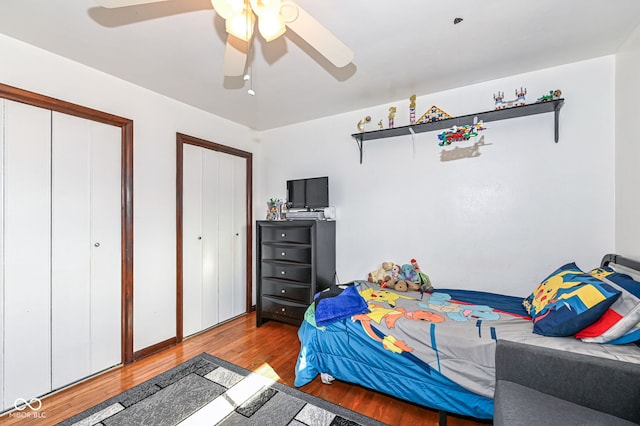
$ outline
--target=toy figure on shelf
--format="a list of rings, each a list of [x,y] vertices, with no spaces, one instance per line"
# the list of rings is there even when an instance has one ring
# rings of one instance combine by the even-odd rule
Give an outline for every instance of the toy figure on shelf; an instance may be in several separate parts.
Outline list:
[[[383,121],[381,118],[378,123],[379,129],[383,129]]]
[[[266,218],[268,220],[284,220],[286,213],[286,204],[283,200],[279,199],[271,198],[267,203],[268,208]]]
[[[504,92],[499,92],[493,95],[496,110],[504,109],[513,107],[525,105],[525,96],[527,92],[526,89],[521,87],[520,90],[515,90],[516,99],[504,101]]]
[[[415,124],[415,120],[416,102],[415,104],[416,99],[416,95],[414,93],[410,98],[410,110],[409,108],[410,116],[410,124]]]
[[[365,124],[370,122],[371,121],[371,117],[370,116],[366,116],[358,122],[357,127],[359,131],[360,132],[364,132],[364,126]]]
[[[549,94],[545,95],[541,96],[543,97],[538,98],[536,102],[540,103],[541,102],[545,102],[560,98],[562,94],[560,90],[558,89],[554,91],[549,91]]]
[[[394,128],[394,120],[397,109],[396,107],[390,107],[389,110],[388,120],[389,122],[389,129]]]
[[[434,105],[422,115],[415,123],[418,124],[438,121],[451,118],[453,117],[441,109]]]
[[[468,140],[472,137],[478,136],[478,132],[485,129],[483,126],[482,120],[476,124],[461,126],[455,126],[442,132],[442,133],[438,135],[438,139],[442,142],[439,142],[439,146],[446,146],[450,145],[453,141],[464,141]]]

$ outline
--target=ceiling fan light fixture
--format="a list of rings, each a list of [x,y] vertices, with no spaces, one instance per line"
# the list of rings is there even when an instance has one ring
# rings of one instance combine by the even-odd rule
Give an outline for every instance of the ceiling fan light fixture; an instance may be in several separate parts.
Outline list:
[[[268,42],[269,42],[279,37],[285,33],[286,29],[284,22],[280,18],[278,13],[267,13],[258,17],[258,29],[263,38]]]
[[[278,14],[280,10],[281,4],[281,0],[250,0],[251,7],[256,15],[261,18],[264,14]]]
[[[255,25],[255,16],[251,10],[245,9],[239,14],[237,14],[227,19],[225,26],[227,33],[228,33],[246,42],[250,40],[253,34],[253,30]]]
[[[217,14],[226,20],[232,17],[241,13],[243,9],[244,5],[244,0],[211,0],[212,5]]]

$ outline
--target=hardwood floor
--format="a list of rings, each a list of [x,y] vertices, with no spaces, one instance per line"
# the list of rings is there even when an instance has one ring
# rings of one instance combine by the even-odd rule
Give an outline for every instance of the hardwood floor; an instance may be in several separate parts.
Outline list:
[[[269,370],[279,376],[279,381],[293,387],[295,364],[299,349],[299,342],[297,338],[297,327],[273,321],[268,322],[259,328],[255,327],[255,312],[233,320],[188,339],[173,347],[122,367],[118,367],[42,399],[42,407],[38,412],[41,417],[37,418],[6,414],[0,418],[0,425],[52,425],[74,415],[165,371],[203,352],[213,355],[250,370]],[[363,414],[390,425],[438,425],[438,413],[434,411],[357,386],[337,381],[330,385],[322,384],[319,378],[299,389],[306,392]],[[447,419],[448,426],[477,426],[488,423],[478,423],[466,418],[450,415]]]

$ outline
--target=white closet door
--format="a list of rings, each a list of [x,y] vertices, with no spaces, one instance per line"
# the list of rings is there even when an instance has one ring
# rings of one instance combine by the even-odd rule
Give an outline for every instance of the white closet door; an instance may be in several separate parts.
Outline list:
[[[121,261],[122,257],[121,210],[121,157],[122,141],[121,128],[92,121],[91,132],[91,237],[90,241],[91,257],[91,364],[90,369],[92,374],[121,363],[122,359],[122,296]]]
[[[3,358],[0,361],[0,411],[3,411],[5,407],[4,394],[4,310],[5,312],[4,303],[4,225],[4,176],[5,172],[4,153],[5,149],[4,136],[4,118],[5,100],[0,98],[0,188],[0,354],[3,354]]]
[[[52,134],[52,307],[52,388],[56,389],[114,365],[120,362],[120,298],[121,292],[120,265],[120,137],[118,128],[64,114],[53,113]]]
[[[233,297],[231,318],[246,313],[246,252],[247,248],[246,241],[247,234],[246,219],[247,212],[246,205],[246,180],[247,160],[239,157],[233,157],[234,166],[233,171],[234,180],[233,183],[233,224],[234,232],[232,236],[233,240],[233,259],[232,263],[233,279]]]
[[[239,315],[245,311],[245,306],[244,253],[239,250],[244,246],[243,241],[245,218],[245,160],[241,158],[227,154],[219,154],[219,165],[220,189],[218,209],[219,227],[219,288],[218,297],[220,309],[219,322],[225,321]]]
[[[202,247],[202,149],[193,145],[183,144],[183,189],[182,193],[183,199],[183,335],[188,336],[201,331],[202,313],[201,305],[202,295],[202,264],[203,260]]]
[[[50,175],[50,143],[51,111],[11,101],[5,101],[4,186],[4,331],[4,409],[10,408],[17,398],[28,399],[51,391],[50,344]]]
[[[52,324],[52,388],[56,389],[86,375],[90,368],[90,328],[91,324],[90,287],[91,276],[89,243],[90,239],[90,152],[91,148],[88,138],[90,131],[90,122],[78,118],[54,113],[52,128]]]
[[[183,168],[183,334],[187,337],[245,312],[246,283],[245,278],[246,224],[246,161],[239,157],[184,143]]]
[[[221,264],[219,245],[220,234],[219,230],[221,218],[219,212],[220,205],[230,202],[222,196],[226,188],[222,188],[220,167],[222,166],[219,153],[208,149],[201,149],[203,156],[203,184],[202,195],[203,235],[203,264],[202,297],[200,302],[202,307],[202,319],[201,330],[208,328],[220,322],[219,317],[219,307],[221,303],[219,297],[219,284],[221,271],[231,265]]]

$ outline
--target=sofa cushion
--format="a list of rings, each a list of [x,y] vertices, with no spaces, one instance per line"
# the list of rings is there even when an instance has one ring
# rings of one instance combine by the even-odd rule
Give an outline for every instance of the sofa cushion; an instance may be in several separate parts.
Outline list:
[[[495,357],[496,381],[512,382],[539,392],[618,417],[640,424],[640,364],[554,349],[499,339],[497,343]],[[554,417],[544,411],[544,407],[537,407],[542,419],[550,419]],[[579,343],[585,345],[593,344]]]
[[[616,300],[620,295],[620,291],[589,274],[585,273],[577,267],[575,263],[569,263],[559,268],[541,282],[523,302],[523,304],[530,314],[534,323],[533,333],[549,336],[570,336],[587,327],[599,319]]]
[[[635,425],[635,423],[586,407],[573,403],[515,383],[503,380],[497,380],[494,402],[494,426],[527,426],[535,424],[548,424],[568,426],[602,426]]]

